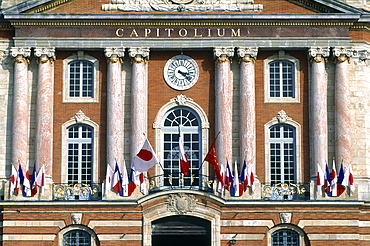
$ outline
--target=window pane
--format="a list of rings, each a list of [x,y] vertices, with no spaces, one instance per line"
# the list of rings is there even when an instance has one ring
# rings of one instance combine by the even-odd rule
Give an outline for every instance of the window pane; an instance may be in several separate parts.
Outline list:
[[[80,230],[74,230],[66,233],[63,237],[63,246],[90,246],[91,244],[91,238],[90,234],[84,231]]]
[[[282,229],[282,230],[275,231],[272,235],[272,246],[299,246],[299,235],[297,232],[290,230],[286,229]]]
[[[287,61],[274,61],[269,64],[269,83],[270,97],[274,97],[293,98],[295,97],[294,92],[294,63]]]
[[[93,98],[94,84],[94,76],[93,78],[94,70],[94,64],[88,61],[74,61],[69,64],[69,97],[84,97]]]

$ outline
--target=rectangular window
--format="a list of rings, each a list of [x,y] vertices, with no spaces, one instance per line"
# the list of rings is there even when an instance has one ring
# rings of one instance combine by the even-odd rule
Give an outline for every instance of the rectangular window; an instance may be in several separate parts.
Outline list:
[[[92,62],[86,61],[74,61],[69,64],[69,97],[93,98],[94,86],[93,87],[94,80],[93,76],[94,66]]]

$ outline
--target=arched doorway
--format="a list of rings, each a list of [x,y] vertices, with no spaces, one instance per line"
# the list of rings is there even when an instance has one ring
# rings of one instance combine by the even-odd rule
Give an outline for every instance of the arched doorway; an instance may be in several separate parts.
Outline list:
[[[211,222],[200,218],[189,216],[181,215],[176,216],[172,216],[156,220],[152,222],[152,246],[211,246]]]

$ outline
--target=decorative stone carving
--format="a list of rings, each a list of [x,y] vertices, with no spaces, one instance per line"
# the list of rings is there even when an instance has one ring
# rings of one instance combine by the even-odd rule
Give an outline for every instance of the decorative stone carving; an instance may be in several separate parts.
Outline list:
[[[52,62],[56,59],[55,54],[55,48],[53,47],[43,47],[39,48],[35,48],[35,52],[34,54],[38,59],[39,62],[44,63],[48,62],[48,61]]]
[[[182,94],[178,95],[174,98],[170,100],[176,103],[176,104],[180,106],[188,104],[186,103],[189,102],[193,101],[193,99],[189,98]]]
[[[245,61],[246,62],[254,62],[257,56],[258,51],[258,47],[238,47],[237,49],[237,53],[241,60]]]
[[[87,120],[90,120],[90,118],[85,115],[80,109],[76,114],[76,115],[71,118],[71,120],[75,120],[77,124],[78,123],[81,123]]]
[[[72,223],[75,224],[81,224],[82,218],[82,213],[72,213],[71,215]]]
[[[2,64],[4,63],[2,62],[7,63],[3,61],[9,56],[9,51],[7,50],[0,50],[0,64]]]
[[[138,63],[145,62],[149,59],[150,48],[134,47],[130,47],[128,51],[129,51],[129,55],[134,61]]]
[[[334,47],[333,51],[334,57],[336,57],[335,63],[336,62],[345,62],[345,61],[349,62],[350,58],[353,56],[353,52],[352,47]]]
[[[124,57],[125,52],[125,48],[123,47],[116,48],[110,47],[109,48],[105,48],[105,55],[111,62],[115,63],[119,61],[122,63],[123,62],[122,58]]]
[[[175,11],[179,12],[186,11],[198,11],[202,12],[217,11],[262,11],[263,7],[261,4],[254,4],[254,0],[220,0],[216,1],[210,0],[111,0],[111,3],[102,5],[102,11],[135,11],[139,12],[156,11]]]
[[[369,65],[370,63],[370,51],[364,49],[362,50],[353,50],[353,57],[352,57],[355,62],[356,65]]]
[[[309,50],[309,55],[311,58],[311,64],[313,60],[314,61],[318,63],[322,62],[322,61],[326,62],[327,60],[327,58],[330,54],[330,48],[328,47],[311,47]]]
[[[12,57],[15,57],[14,62],[20,63],[27,62],[29,63],[29,60],[26,58],[29,57],[31,52],[31,48],[29,47],[12,47],[10,51]]]
[[[168,199],[167,202],[167,207],[168,211],[172,211],[176,213],[181,215],[194,211],[196,204],[197,200],[196,200],[194,195],[181,193],[177,193],[179,194],[170,194]]]
[[[280,217],[281,223],[291,223],[291,221],[292,213],[280,213]]]
[[[291,118],[287,116],[286,112],[283,110],[281,110],[276,117],[277,121],[280,123],[286,123],[286,121],[291,119]]]
[[[230,60],[228,59],[234,56],[234,47],[215,47],[214,50],[214,57],[216,60],[216,62],[225,62]]]

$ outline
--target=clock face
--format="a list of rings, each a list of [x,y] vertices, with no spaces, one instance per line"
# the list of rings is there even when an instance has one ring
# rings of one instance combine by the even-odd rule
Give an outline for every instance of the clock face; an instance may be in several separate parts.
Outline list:
[[[197,81],[199,77],[199,69],[197,64],[191,57],[184,55],[177,55],[168,60],[164,68],[164,78],[167,84],[172,88],[178,90],[186,90],[192,87]]]

